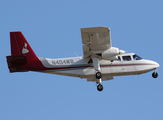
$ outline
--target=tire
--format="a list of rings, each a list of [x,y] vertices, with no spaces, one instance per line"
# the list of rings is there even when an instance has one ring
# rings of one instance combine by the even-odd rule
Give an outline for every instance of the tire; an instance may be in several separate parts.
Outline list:
[[[96,74],[96,78],[99,79],[103,76],[102,75],[101,72],[97,72]]]
[[[102,91],[103,89],[103,87],[100,83],[97,87],[98,92],[99,91]]]
[[[158,77],[158,73],[156,72],[157,73],[153,72],[152,76],[153,78],[157,78]]]

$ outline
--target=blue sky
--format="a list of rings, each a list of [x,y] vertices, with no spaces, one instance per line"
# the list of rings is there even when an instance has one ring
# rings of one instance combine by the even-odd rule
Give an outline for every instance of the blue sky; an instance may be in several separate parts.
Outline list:
[[[131,0],[85,0],[81,1],[77,0],[59,0],[61,1],[49,0],[45,1],[35,0],[22,1],[22,0],[6,0],[0,2],[0,53],[1,57],[0,61],[1,65],[0,94],[0,120],[7,120],[59,120],[67,119],[72,120],[109,120],[163,120],[163,95],[162,56],[163,44],[162,40],[163,16],[162,14],[163,10],[163,0],[139,0],[135,1]],[[160,67],[158,71],[159,76],[156,80],[151,77],[152,72],[137,76],[129,76],[117,77],[113,80],[103,82],[104,89],[101,93],[96,90],[96,83],[88,82],[84,79],[33,72],[15,73],[9,73],[6,61],[6,56],[10,55],[9,31],[21,31],[24,35],[37,55],[40,57],[57,58],[70,57],[76,56],[74,52],[81,56],[83,55],[80,28],[89,27],[94,27],[96,26],[106,26],[111,29],[112,45],[129,52],[134,52],[143,58],[153,60],[159,63]]]

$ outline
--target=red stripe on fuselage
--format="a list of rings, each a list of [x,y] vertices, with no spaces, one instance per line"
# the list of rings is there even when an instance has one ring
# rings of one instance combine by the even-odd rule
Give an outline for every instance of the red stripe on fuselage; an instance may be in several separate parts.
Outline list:
[[[37,67],[40,69],[34,68],[36,69],[29,69],[32,71],[36,71],[49,70],[61,70],[72,69],[76,69],[87,68],[91,68],[95,67],[91,65],[92,66],[87,65],[85,66],[74,66],[70,67],[72,66],[68,67],[58,67],[50,68],[40,67],[42,68]],[[100,67],[114,67],[127,66],[133,66],[133,67],[137,65],[156,65],[154,64],[118,64],[114,65],[100,65]]]

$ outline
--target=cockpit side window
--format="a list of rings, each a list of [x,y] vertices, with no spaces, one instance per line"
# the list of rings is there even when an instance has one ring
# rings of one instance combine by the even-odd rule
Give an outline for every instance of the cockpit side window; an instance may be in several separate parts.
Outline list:
[[[120,55],[119,57],[118,55],[118,60],[116,61],[121,61]]]
[[[122,56],[124,62],[125,61],[131,61],[131,56]]]
[[[143,59],[135,54],[134,56],[133,54],[133,59],[136,60],[140,60]]]

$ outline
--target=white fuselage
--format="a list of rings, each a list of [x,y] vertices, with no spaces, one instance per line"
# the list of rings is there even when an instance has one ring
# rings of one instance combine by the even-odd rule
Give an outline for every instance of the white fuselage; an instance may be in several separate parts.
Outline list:
[[[119,60],[110,61],[108,60],[100,60],[100,64],[102,76],[102,80],[107,80],[112,79],[113,76],[132,75],[140,74],[148,72],[153,70],[159,67],[159,64],[153,61],[144,59],[134,60],[133,55],[136,55],[133,53],[129,53],[131,54],[125,54],[119,55]],[[48,70],[42,71],[38,71],[41,72],[56,74],[70,76],[83,78],[87,78],[88,81],[95,81],[95,71],[91,58],[84,59],[83,57],[74,57],[70,58],[66,58],[54,59],[43,58],[39,58],[42,63],[47,69]],[[130,56],[130,60],[125,60],[125,56]]]

